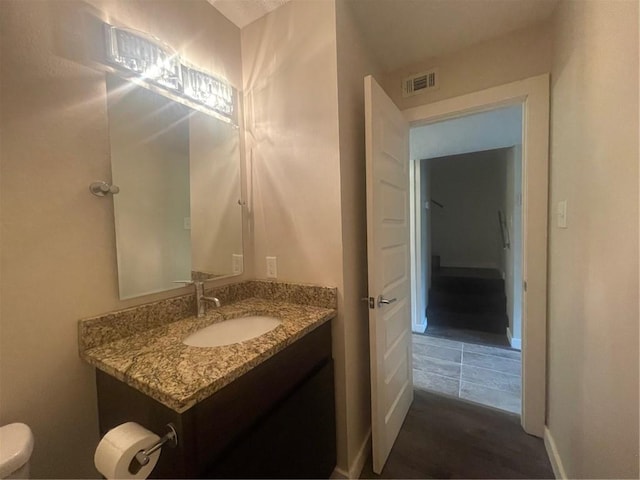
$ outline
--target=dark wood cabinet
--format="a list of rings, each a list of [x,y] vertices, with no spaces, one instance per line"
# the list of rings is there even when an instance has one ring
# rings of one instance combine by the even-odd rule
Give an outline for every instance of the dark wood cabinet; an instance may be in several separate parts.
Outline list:
[[[162,436],[165,432],[167,423],[174,423],[178,436],[178,447],[164,449],[150,478],[328,478],[333,471],[336,461],[334,380],[331,353],[331,327],[329,321],[303,337],[208,398],[180,414],[105,373],[97,370],[97,382],[100,430],[101,436],[113,427],[131,420]]]

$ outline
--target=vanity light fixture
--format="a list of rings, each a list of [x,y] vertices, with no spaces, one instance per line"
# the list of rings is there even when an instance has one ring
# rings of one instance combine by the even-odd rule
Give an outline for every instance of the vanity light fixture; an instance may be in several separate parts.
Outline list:
[[[106,25],[106,52],[108,61],[116,66],[130,71],[141,76],[145,79],[161,85],[172,90],[180,91],[182,86],[180,61],[176,53],[171,51],[169,47],[162,44],[158,41],[138,32],[127,29]]]
[[[176,52],[156,38],[137,31],[105,24],[106,56],[107,63],[116,69],[137,75],[142,82],[150,82],[171,94],[171,98],[182,98],[208,110],[233,123],[234,115],[235,89],[227,83],[184,62]]]
[[[182,69],[184,82],[183,89],[184,95],[224,115],[231,116],[233,113],[233,88],[227,84],[219,80],[212,76],[198,70],[188,67],[183,64]]]

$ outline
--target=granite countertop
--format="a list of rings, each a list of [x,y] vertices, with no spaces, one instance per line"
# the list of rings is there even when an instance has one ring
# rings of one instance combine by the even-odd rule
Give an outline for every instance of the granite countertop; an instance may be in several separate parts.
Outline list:
[[[144,393],[180,414],[214,393],[322,324],[334,318],[336,314],[335,308],[298,304],[280,300],[269,300],[262,298],[246,298],[210,311],[203,319],[191,316],[95,346],[87,345],[83,338],[82,321],[80,328],[80,357],[90,364]],[[282,324],[266,334],[240,343],[215,347],[191,347],[181,343],[185,337],[210,324],[247,315],[265,315],[282,319]],[[92,322],[93,318],[83,322]]]

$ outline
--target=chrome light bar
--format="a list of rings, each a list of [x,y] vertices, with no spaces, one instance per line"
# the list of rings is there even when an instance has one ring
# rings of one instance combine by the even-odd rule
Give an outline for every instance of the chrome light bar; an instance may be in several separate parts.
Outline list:
[[[230,119],[234,118],[235,89],[226,82],[186,64],[173,49],[154,37],[138,31],[105,24],[106,56],[107,62],[118,70],[123,70],[136,75],[143,81],[147,81],[164,88],[170,92],[194,102]]]

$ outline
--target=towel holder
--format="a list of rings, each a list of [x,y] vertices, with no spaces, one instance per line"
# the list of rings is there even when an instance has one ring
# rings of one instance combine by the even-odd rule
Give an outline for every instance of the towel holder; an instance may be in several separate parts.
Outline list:
[[[118,194],[120,190],[118,186],[110,184],[104,181],[96,181],[90,184],[89,189],[92,194],[96,196],[103,197],[109,193],[114,194]]]

